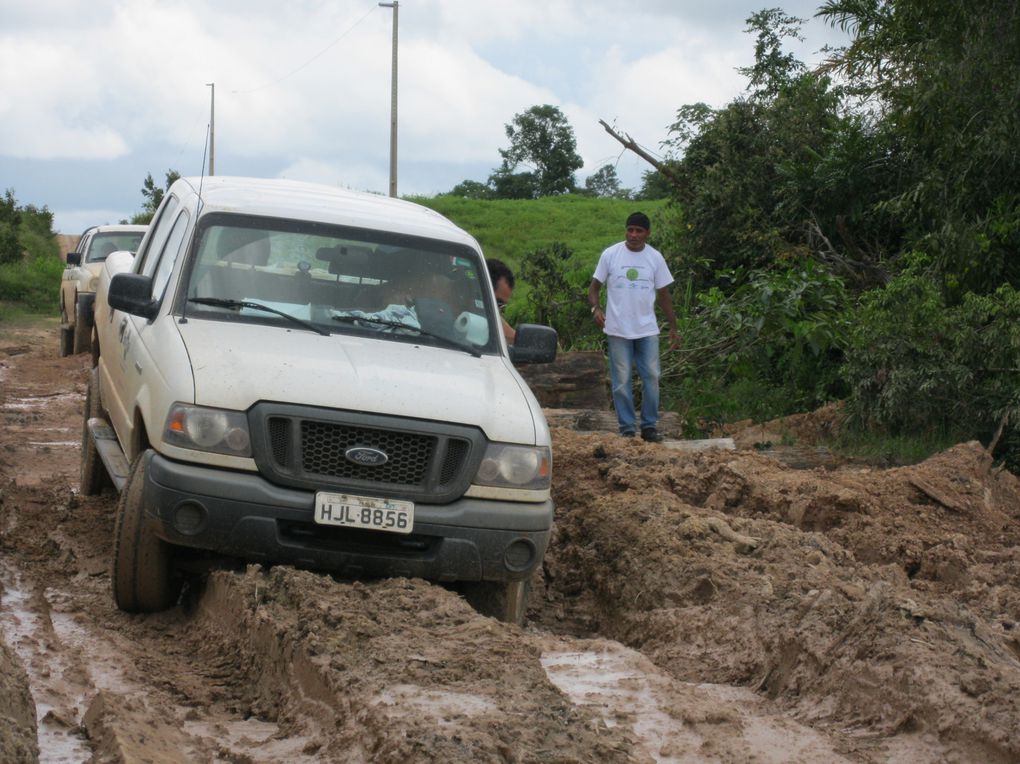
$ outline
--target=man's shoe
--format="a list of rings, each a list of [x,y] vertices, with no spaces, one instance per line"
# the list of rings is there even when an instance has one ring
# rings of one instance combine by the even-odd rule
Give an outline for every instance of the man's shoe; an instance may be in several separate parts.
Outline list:
[[[644,441],[655,443],[662,442],[663,438],[659,432],[654,428],[647,428],[642,430],[642,434],[641,436]]]
[[[621,437],[628,438],[633,438],[635,435],[635,433],[631,431],[625,431],[620,433]]]

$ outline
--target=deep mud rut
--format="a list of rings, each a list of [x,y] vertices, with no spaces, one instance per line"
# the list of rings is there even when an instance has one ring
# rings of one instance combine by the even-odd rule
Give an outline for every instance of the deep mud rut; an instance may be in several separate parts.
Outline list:
[[[685,454],[609,436],[556,432],[556,535],[522,629],[479,616],[455,593],[419,580],[336,581],[325,575],[286,568],[219,571],[171,612],[128,616],[113,607],[108,576],[115,496],[81,497],[76,489],[86,357],[57,358],[56,325],[0,329],[0,644],[0,761],[201,762],[555,762],[1020,761],[1020,484],[1009,472],[996,471],[978,444],[964,444],[914,468],[794,471],[754,451]]]

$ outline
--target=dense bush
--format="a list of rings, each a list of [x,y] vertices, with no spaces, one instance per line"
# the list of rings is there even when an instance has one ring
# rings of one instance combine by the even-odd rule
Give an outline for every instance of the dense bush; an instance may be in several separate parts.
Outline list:
[[[60,278],[65,266],[58,257],[45,255],[28,257],[17,263],[0,266],[0,301],[15,302],[31,311],[57,314]]]
[[[561,347],[572,349],[598,347],[602,341],[602,332],[592,320],[587,295],[594,268],[590,257],[578,260],[565,244],[556,242],[547,247],[528,252],[522,259],[518,277],[529,285],[525,300],[518,303],[510,317],[514,323],[531,322],[549,325],[557,330]]]
[[[49,209],[18,205],[13,190],[8,190],[0,203],[0,301],[16,302],[33,311],[57,311],[60,278],[64,266],[58,256],[58,247],[52,227],[53,217]]]
[[[1020,421],[1020,367],[1020,293],[1008,284],[987,295],[968,293],[958,304],[950,304],[925,269],[915,263],[882,289],[865,294],[850,333],[844,372],[851,394],[847,404],[852,423],[861,428],[878,429],[896,435],[949,431],[989,440],[1001,422],[1012,431]]]
[[[673,298],[683,345],[679,351],[663,355],[665,396],[684,409],[692,420],[722,421],[747,415],[759,420],[810,409],[847,393],[838,369],[848,334],[850,298],[841,279],[807,258],[780,270],[760,270],[745,274],[720,274],[721,285],[698,294],[689,286]],[[740,285],[727,290],[726,281]]]

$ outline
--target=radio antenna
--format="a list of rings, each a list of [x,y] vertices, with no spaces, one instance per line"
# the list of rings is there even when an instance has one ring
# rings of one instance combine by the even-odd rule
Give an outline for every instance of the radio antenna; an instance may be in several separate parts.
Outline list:
[[[198,191],[199,203],[197,212],[201,210],[202,202],[202,191],[206,168],[207,151],[209,146],[209,142],[211,134],[211,123],[207,127],[207,133],[206,140],[203,147],[203,156],[202,160],[200,182]]]

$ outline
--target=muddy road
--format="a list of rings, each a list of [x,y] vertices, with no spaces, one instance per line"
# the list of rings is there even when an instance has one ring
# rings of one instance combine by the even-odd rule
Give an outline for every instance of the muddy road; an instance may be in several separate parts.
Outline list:
[[[86,356],[57,358],[56,324],[0,329],[0,760],[63,762],[617,762],[1020,761],[1020,480],[994,466],[978,444],[962,444],[918,466],[896,469],[793,470],[754,450],[687,454],[607,435],[555,433],[557,530],[522,629],[479,616],[455,592],[417,580],[341,581],[310,571],[252,566],[214,573],[170,612],[145,616],[121,614],[112,604],[108,573],[116,496],[80,497],[77,480]]]

